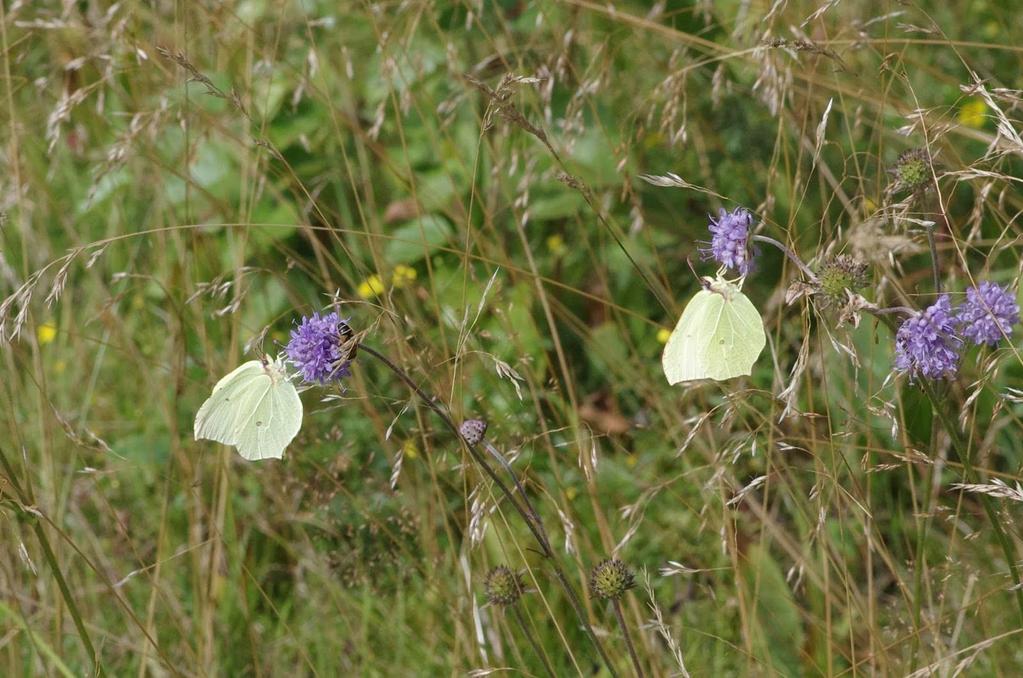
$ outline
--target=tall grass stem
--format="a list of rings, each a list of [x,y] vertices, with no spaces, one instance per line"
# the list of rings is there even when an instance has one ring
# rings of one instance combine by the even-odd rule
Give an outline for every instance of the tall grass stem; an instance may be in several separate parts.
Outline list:
[[[359,350],[373,357],[386,367],[408,386],[440,419],[444,424],[458,439],[463,441],[476,463],[493,482],[521,516],[532,534],[540,546],[545,559],[550,563],[576,614],[609,672],[613,677],[617,674],[599,639],[596,635],[583,608],[579,597],[567,577],[556,553],[551,546],[542,524],[533,520],[533,511],[522,506],[507,485],[499,477],[475,444],[471,443],[463,437],[458,427],[440,402],[422,389],[408,373],[380,352],[364,344],[359,344]]]

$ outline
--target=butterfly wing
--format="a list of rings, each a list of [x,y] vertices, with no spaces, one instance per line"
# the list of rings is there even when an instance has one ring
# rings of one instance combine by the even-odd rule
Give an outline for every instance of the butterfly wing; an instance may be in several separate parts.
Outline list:
[[[751,373],[752,367],[767,343],[762,320],[752,302],[733,285],[719,281],[718,284],[697,293],[687,306],[669,338],[662,355],[662,368],[670,384],[703,379],[724,380]]]
[[[276,363],[264,366],[260,361],[249,361],[220,380],[197,414],[194,426],[195,439],[207,439],[236,447],[243,457],[249,460],[281,458],[286,447],[296,435],[301,425],[302,405],[296,389],[287,377],[283,367]]]
[[[687,305],[666,344],[662,356],[662,368],[669,383],[674,384],[686,381],[711,378],[708,347],[712,339],[710,331],[711,326],[720,315],[724,302],[724,297],[708,290],[700,290]]]
[[[247,460],[259,460],[271,458],[282,458],[284,450],[297,434],[301,426],[302,414],[302,404],[294,385],[286,379],[281,379],[272,385],[263,393],[248,417],[245,425],[240,428],[236,446],[240,454]]]
[[[237,436],[237,425],[247,400],[251,397],[254,389],[258,389],[260,382],[269,380],[260,361],[248,361],[218,381],[209,397],[200,408],[194,422],[194,439],[206,439],[234,446]]]
[[[724,380],[743,375],[750,375],[753,365],[766,345],[766,337],[759,312],[748,298],[740,292],[734,291],[723,303],[707,347],[708,377],[717,380]]]

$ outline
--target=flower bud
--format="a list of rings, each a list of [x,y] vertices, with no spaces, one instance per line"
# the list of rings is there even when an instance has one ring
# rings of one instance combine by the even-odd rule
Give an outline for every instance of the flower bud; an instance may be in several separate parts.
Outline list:
[[[485,592],[489,603],[501,606],[508,606],[518,601],[524,589],[522,576],[505,566],[501,565],[492,569],[488,574],[485,580]]]
[[[867,264],[849,255],[842,254],[827,260],[821,265],[818,271],[817,291],[827,298],[828,302],[840,302],[846,299],[846,290],[856,292],[866,286],[869,281]]]
[[[605,599],[618,599],[629,589],[635,586],[634,574],[622,561],[615,559],[606,559],[593,569],[591,576],[591,590],[595,596]]]
[[[475,445],[480,443],[485,435],[488,426],[485,420],[479,419],[470,419],[464,421],[458,429],[463,438],[471,445]]]
[[[912,191],[918,191],[924,189],[932,179],[932,170],[929,156],[926,150],[922,148],[917,148],[905,152],[901,154],[894,169],[894,173],[897,179],[900,188]]]

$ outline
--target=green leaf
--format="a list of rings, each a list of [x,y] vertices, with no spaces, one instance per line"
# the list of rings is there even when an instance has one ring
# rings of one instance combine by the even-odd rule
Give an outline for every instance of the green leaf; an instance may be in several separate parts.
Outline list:
[[[912,441],[926,451],[930,449],[930,445],[933,422],[933,411],[930,403],[923,391],[918,386],[908,385],[902,391],[902,402],[903,414],[907,433]]]
[[[619,328],[614,322],[606,322],[592,329],[587,340],[586,354],[591,363],[598,372],[605,373],[612,372],[615,368],[620,369],[627,364],[629,351],[623,339]]]
[[[539,198],[531,202],[529,210],[530,218],[535,221],[543,221],[567,218],[579,213],[584,208],[584,201],[581,195],[575,191],[563,191],[556,194]]]
[[[386,248],[386,256],[389,264],[407,264],[420,260],[446,244],[452,235],[453,229],[446,219],[438,215],[426,215],[421,218],[405,222],[394,230],[390,235],[391,239]]]

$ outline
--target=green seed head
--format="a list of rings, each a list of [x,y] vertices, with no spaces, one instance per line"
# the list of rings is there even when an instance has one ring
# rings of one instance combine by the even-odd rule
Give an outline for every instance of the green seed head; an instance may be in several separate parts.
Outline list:
[[[919,190],[926,187],[932,176],[932,171],[927,152],[923,149],[918,148],[904,152],[898,159],[895,169],[895,173],[902,187],[911,190]]]
[[[846,299],[846,290],[856,292],[866,286],[869,282],[867,265],[851,256],[842,254],[825,261],[818,271],[818,291],[830,300],[839,301]]]
[[[594,568],[591,577],[591,590],[595,596],[605,599],[618,599],[629,589],[635,587],[635,581],[633,573],[623,562],[616,559],[609,559],[602,562]]]
[[[485,580],[485,591],[488,601],[492,604],[503,606],[514,604],[521,597],[524,587],[521,575],[502,565],[492,569],[488,574]]]

